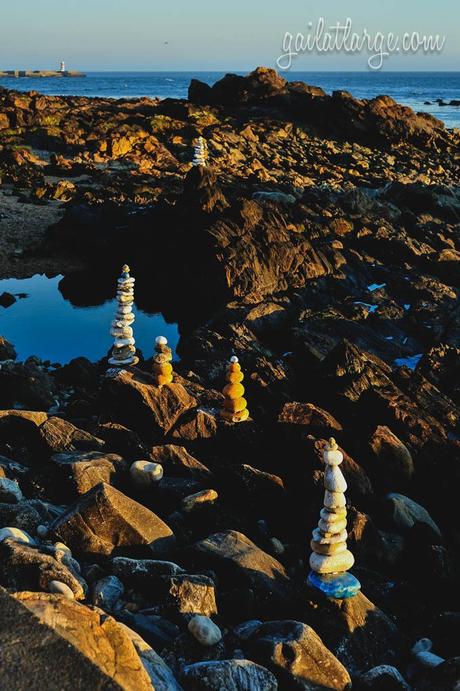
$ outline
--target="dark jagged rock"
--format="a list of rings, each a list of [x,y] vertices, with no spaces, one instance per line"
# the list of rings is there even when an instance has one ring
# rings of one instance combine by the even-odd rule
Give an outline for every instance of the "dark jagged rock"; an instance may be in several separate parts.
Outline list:
[[[212,568],[218,573],[219,577],[228,588],[243,587],[252,589],[256,599],[256,611],[266,613],[280,611],[280,607],[286,611],[294,602],[294,590],[283,566],[275,559],[260,549],[243,534],[230,530],[225,532],[212,535],[189,548],[190,557],[205,568]]]
[[[65,496],[68,501],[72,501],[102,482],[116,485],[122,478],[127,468],[123,458],[116,454],[106,454],[99,452],[77,452],[54,454],[51,459],[55,469],[53,473],[53,483],[57,478],[60,482],[60,496]]]
[[[248,656],[272,671],[278,677],[281,687],[306,689],[324,687],[332,689],[346,689],[351,683],[350,676],[345,668],[326,647],[313,629],[305,624],[297,621],[276,621],[264,623],[250,636],[245,645]]]
[[[101,483],[85,494],[62,516],[57,519],[52,528],[57,537],[78,553],[97,555],[108,555],[119,553],[132,553],[143,549],[144,553],[161,554],[172,550],[174,546],[174,536],[170,528],[155,514],[109,485]]]
[[[132,368],[132,371],[122,371],[105,378],[103,392],[104,401],[107,408],[122,423],[138,431],[146,432],[152,437],[160,437],[168,433],[183,414],[195,406],[197,402],[187,392],[182,385],[174,383],[160,387],[156,386],[153,377],[147,373]]]

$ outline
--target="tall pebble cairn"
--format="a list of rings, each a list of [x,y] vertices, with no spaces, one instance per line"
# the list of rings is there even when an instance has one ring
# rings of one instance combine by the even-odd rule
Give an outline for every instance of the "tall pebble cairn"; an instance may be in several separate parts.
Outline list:
[[[228,422],[236,423],[237,422],[242,422],[248,419],[249,413],[246,400],[243,396],[245,390],[242,384],[244,377],[243,373],[237,357],[232,355],[229,362],[226,373],[226,379],[227,383],[223,390],[224,398],[224,406],[220,413],[221,417]]]
[[[162,386],[173,382],[173,368],[171,362],[173,357],[171,349],[165,336],[158,336],[155,340],[154,354],[153,359],[153,374],[157,386]]]
[[[204,138],[201,135],[196,141],[194,147],[194,151],[193,166],[206,166],[208,159],[208,151],[207,144]]]
[[[124,265],[122,269],[122,273],[117,282],[117,293],[116,298],[118,303],[115,318],[112,322],[111,327],[111,334],[114,338],[114,344],[109,362],[110,365],[117,367],[123,367],[137,364],[139,360],[136,354],[135,342],[132,325],[135,319],[135,316],[132,311],[132,307],[134,300],[134,287],[135,279],[130,276],[130,269],[128,265]]]
[[[347,488],[345,479],[339,467],[343,460],[343,456],[335,440],[331,438],[323,454],[325,467],[324,476],[325,493],[324,498],[324,506],[320,513],[320,519],[317,527],[313,532],[313,538],[310,544],[313,551],[310,558],[311,571],[308,577],[308,583],[317,588],[330,597],[338,599],[353,597],[360,589],[359,581],[347,571],[354,565],[354,557],[347,547],[347,516],[345,492]]]

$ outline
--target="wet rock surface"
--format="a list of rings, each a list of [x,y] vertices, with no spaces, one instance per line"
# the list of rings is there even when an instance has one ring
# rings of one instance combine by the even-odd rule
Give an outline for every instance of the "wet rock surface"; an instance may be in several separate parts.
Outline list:
[[[137,365],[118,372],[79,357],[63,368],[33,358],[18,363],[13,345],[0,338],[0,582],[17,600],[1,593],[0,637],[7,642],[13,626],[10,610],[20,604],[38,675],[45,673],[34,639],[36,625],[59,656],[66,640],[65,667],[73,657],[84,661],[74,688],[88,688],[86,670],[95,668],[95,688],[222,689],[346,688],[351,679],[355,688],[455,688],[458,662],[460,539],[455,511],[460,480],[460,391],[458,134],[430,116],[414,113],[386,97],[366,101],[285,80],[261,68],[247,77],[228,76],[211,88],[193,81],[188,101],[86,99],[0,91],[0,170],[9,202],[20,192],[37,214],[61,204],[60,221],[38,238],[24,237],[26,256],[12,258],[12,247],[2,248],[16,275],[51,263],[59,273],[72,264],[86,267],[86,289],[110,298],[98,284],[96,266],[112,276],[112,267],[129,260],[136,278],[138,306],[154,312],[161,308],[181,325],[173,381],[158,388],[150,352]],[[349,600],[330,600],[306,585],[309,544],[323,499],[323,449],[333,435],[344,455],[349,542],[362,592]],[[250,419],[238,425],[221,420],[227,361],[232,354],[240,358]],[[201,134],[207,141],[210,165],[191,167],[192,141]],[[67,273],[63,289],[78,302],[81,281]],[[431,650],[411,653],[414,642],[430,635]],[[140,482],[132,467],[147,470],[149,482]],[[161,285],[167,305],[154,303]],[[4,295],[0,310],[16,308]],[[0,656],[8,662],[9,649],[0,644]]]

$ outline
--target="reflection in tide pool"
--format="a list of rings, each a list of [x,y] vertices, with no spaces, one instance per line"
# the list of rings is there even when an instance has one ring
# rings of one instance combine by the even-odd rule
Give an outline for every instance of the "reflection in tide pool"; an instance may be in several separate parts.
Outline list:
[[[76,357],[84,356],[94,362],[107,355],[113,341],[109,333],[116,306],[115,298],[97,306],[75,306],[65,299],[57,287],[63,276],[49,278],[38,274],[28,279],[10,279],[0,280],[0,294],[7,292],[15,296],[18,300],[8,308],[0,307],[0,334],[14,345],[19,360],[23,360],[32,355],[36,355],[42,359],[64,364]],[[174,350],[179,337],[177,324],[167,324],[161,314],[148,314],[135,308],[136,319],[134,323],[136,346],[142,351],[145,358],[151,357],[153,350],[153,341],[157,335],[165,335]]]

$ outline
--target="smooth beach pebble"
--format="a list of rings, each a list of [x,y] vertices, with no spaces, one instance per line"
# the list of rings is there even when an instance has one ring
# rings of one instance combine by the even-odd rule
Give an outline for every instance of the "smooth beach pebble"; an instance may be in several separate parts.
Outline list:
[[[36,542],[29,534],[22,530],[14,527],[7,527],[0,529],[0,542],[1,542],[7,539],[11,539],[17,542],[20,542],[28,544],[35,545]]]
[[[343,475],[340,469],[336,466],[327,466],[324,475],[324,483],[326,488],[329,492],[340,493],[344,493],[347,488],[347,484]]]
[[[60,581],[54,580],[49,582],[48,588],[50,593],[63,595],[67,599],[74,600],[74,594],[70,587],[66,584]]]
[[[343,461],[343,454],[337,449],[331,449],[325,451],[323,457],[326,464],[330,466],[336,466],[340,465]]]
[[[188,625],[188,630],[200,644],[209,647],[216,644],[221,640],[222,636],[220,629],[210,618],[202,615],[196,615],[190,621]]]
[[[326,489],[324,497],[324,506],[329,509],[333,509],[344,508],[346,507],[346,499],[344,494],[339,492],[331,492]]]
[[[163,468],[160,464],[144,460],[140,460],[133,463],[130,468],[130,475],[135,485],[144,488],[157,483],[163,478]]]
[[[309,563],[312,570],[320,574],[335,573],[339,573],[347,571],[354,565],[354,558],[351,552],[347,548],[347,550],[335,554],[330,556],[321,555],[316,553],[311,554]]]
[[[346,520],[342,520],[334,522],[330,521],[325,521],[322,519],[318,522],[318,526],[320,531],[326,534],[332,534],[334,535],[340,533],[346,529],[347,522]]]
[[[329,556],[340,553],[346,551],[347,547],[346,542],[342,542],[327,544],[322,544],[314,540],[313,539],[310,543],[311,548],[315,553],[327,556]]]
[[[317,542],[321,544],[333,544],[341,542],[346,542],[347,538],[348,538],[347,531],[343,530],[337,534],[335,534],[329,537],[325,537],[317,527],[312,533],[313,539]]]

